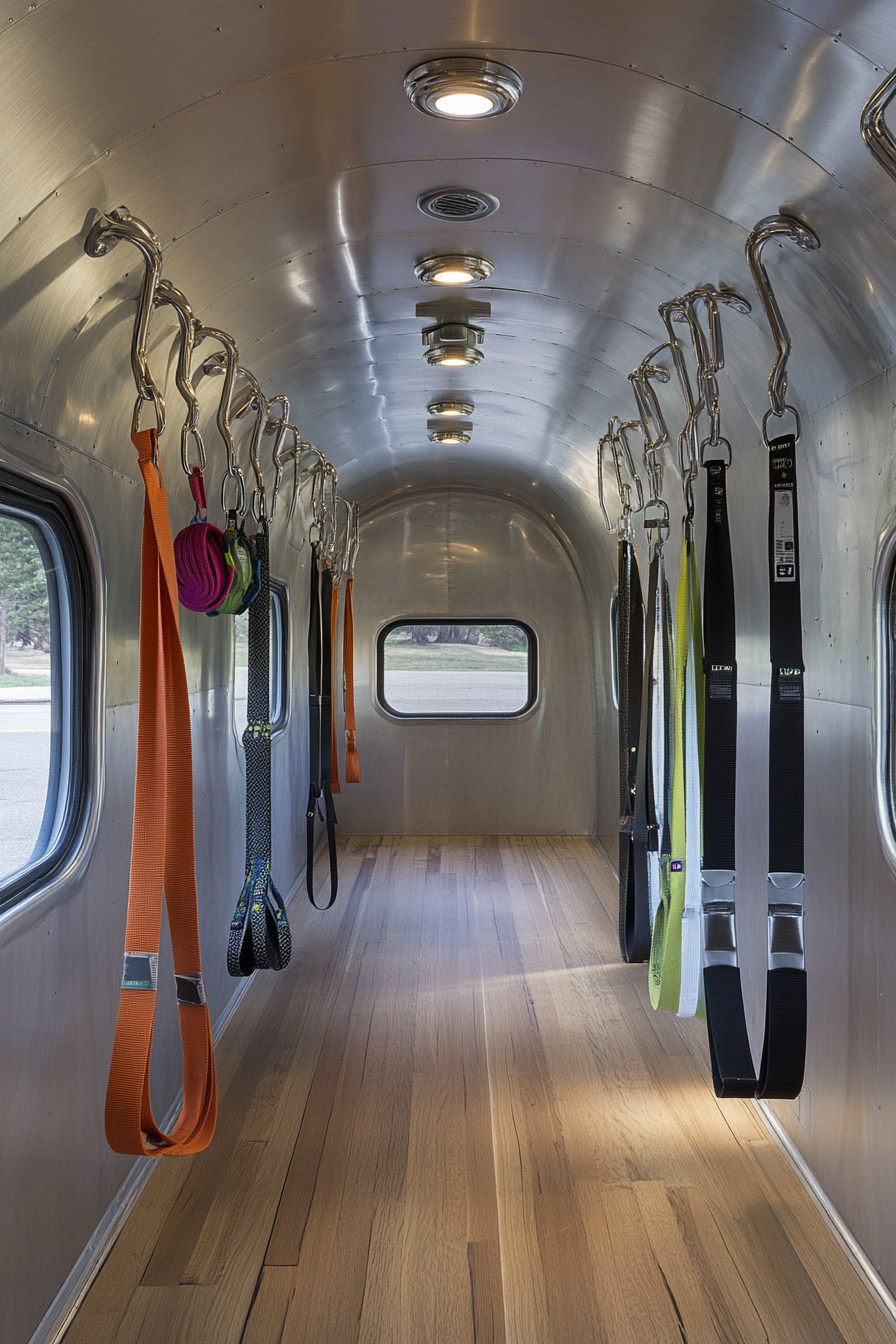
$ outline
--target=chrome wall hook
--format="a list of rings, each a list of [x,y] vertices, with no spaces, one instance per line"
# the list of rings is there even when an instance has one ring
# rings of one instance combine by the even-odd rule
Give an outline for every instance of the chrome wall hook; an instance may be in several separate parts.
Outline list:
[[[816,251],[820,246],[820,240],[812,228],[803,221],[794,216],[782,214],[764,218],[751,231],[745,248],[748,264],[777,347],[777,354],[769,378],[768,388],[770,408],[763,420],[764,435],[769,416],[782,417],[789,408],[786,402],[787,382],[787,364],[792,348],[792,342],[762,259],[763,246],[772,238],[788,239],[803,251]],[[799,421],[797,416],[797,438],[799,435]]]

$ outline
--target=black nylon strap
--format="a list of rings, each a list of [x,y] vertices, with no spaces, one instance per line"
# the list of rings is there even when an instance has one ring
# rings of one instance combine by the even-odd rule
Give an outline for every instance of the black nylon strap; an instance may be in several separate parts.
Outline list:
[[[785,437],[770,444],[769,562],[770,578],[770,655],[772,663],[769,774],[769,873],[799,874],[803,872],[803,746],[802,643],[798,556],[798,529],[794,437]],[[708,496],[704,604],[706,696],[703,830],[704,870],[735,870],[735,807],[737,718],[734,584],[727,508],[726,465],[721,462],[706,463]],[[757,1080],[746,1025],[740,970],[736,964],[712,964],[703,968],[707,1023],[714,1088],[718,1097],[797,1097],[803,1082],[806,1038],[806,971],[784,965],[767,971],[765,1028],[761,1068]],[[704,931],[714,916],[734,919],[733,904],[709,904],[704,890]],[[781,890],[782,906],[787,900],[787,888]]]
[[[644,961],[649,954],[650,936],[647,906],[646,855],[641,873],[635,839],[636,787],[640,771],[639,745],[642,735],[644,660],[644,609],[636,552],[630,539],[620,536],[618,540],[617,659],[620,808],[619,831],[619,939],[622,956],[626,962]]]
[[[703,867],[710,869],[735,869],[735,813],[737,722],[737,683],[734,584],[727,506],[727,466],[721,461],[707,462],[707,515],[705,551],[703,629],[706,688],[705,703],[703,831]]]
[[[291,936],[284,903],[271,877],[271,744],[270,707],[270,591],[268,535],[264,523],[254,541],[259,573],[258,594],[249,609],[247,726],[242,737],[246,762],[246,878],[230,928],[227,957],[228,971],[232,976],[247,976],[257,969],[284,969],[291,957]]]
[[[338,864],[335,830],[337,822],[331,787],[332,696],[330,692],[332,669],[331,629],[333,578],[331,569],[320,570],[318,563],[318,547],[312,544],[308,648],[309,662],[309,794],[306,815],[306,888],[309,900],[319,910],[329,909],[335,902],[338,889]],[[327,832],[330,880],[330,899],[324,907],[315,902],[314,890],[315,819],[319,812],[322,799]]]

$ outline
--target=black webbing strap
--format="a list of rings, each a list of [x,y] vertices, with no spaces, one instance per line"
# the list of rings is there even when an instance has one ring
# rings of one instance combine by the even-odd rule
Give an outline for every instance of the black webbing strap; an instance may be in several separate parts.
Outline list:
[[[619,821],[619,944],[625,962],[643,962],[649,954],[650,932],[647,910],[646,855],[643,860],[643,874],[639,870],[639,859],[635,839],[637,800],[636,784],[640,774],[639,744],[643,738],[644,608],[636,553],[632,540],[620,534],[618,541],[617,655],[620,814]]]
[[[247,724],[242,737],[246,763],[246,877],[230,928],[227,956],[228,972],[233,976],[249,976],[257,969],[282,969],[290,962],[291,936],[285,906],[271,876],[271,740],[270,709],[270,601],[268,528],[263,523],[254,541],[259,571],[259,591],[249,610]]]
[[[338,866],[335,830],[337,822],[331,787],[331,755],[333,706],[331,692],[332,660],[331,622],[333,583],[332,569],[318,567],[318,545],[312,545],[308,647],[309,669],[309,744],[310,748],[309,793],[306,817],[306,888],[309,900],[318,909],[328,909],[335,903],[338,887]],[[327,831],[330,879],[330,898],[326,906],[317,906],[314,893],[315,819],[319,814],[322,800]]]
[[[802,1088],[806,1040],[806,978],[803,949],[803,838],[804,830],[803,679],[795,438],[787,435],[770,443],[769,498],[770,652],[772,675],[769,738],[769,855],[768,962],[765,1028],[761,1068],[757,1079],[748,1038],[736,944],[734,887],[736,742],[737,724],[734,585],[727,509],[726,466],[721,462],[707,462],[708,505],[704,601],[706,700],[704,755],[704,981],[710,1054],[716,1095],[794,1098]]]

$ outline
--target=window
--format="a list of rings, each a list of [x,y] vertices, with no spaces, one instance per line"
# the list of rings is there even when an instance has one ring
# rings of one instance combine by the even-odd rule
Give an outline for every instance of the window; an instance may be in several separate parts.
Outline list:
[[[380,632],[377,645],[377,692],[380,703],[389,713],[401,717],[430,718],[506,718],[522,716],[536,700],[536,638],[531,628],[519,622],[466,621],[435,619],[393,622]]]
[[[288,709],[286,691],[288,681],[287,672],[287,588],[279,583],[271,580],[270,633],[270,720],[273,731],[277,731],[285,725]],[[235,657],[234,662],[234,717],[237,734],[240,740],[247,723],[248,660],[248,632],[249,610],[234,618]]]
[[[79,532],[64,500],[53,491],[0,471],[0,909],[5,909],[43,883],[73,849],[87,806],[87,701],[94,655],[89,637],[90,583]]]

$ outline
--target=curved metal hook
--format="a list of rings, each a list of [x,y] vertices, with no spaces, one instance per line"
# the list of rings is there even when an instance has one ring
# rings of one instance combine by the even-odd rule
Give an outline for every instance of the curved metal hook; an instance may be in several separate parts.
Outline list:
[[[223,512],[228,514],[227,493],[228,484],[232,481],[236,482],[237,498],[234,510],[241,515],[246,513],[247,495],[245,479],[239,463],[230,420],[234,385],[239,362],[238,351],[233,338],[221,330],[201,325],[197,326],[194,345],[199,345],[204,339],[212,339],[223,346],[223,353],[208,358],[203,364],[203,371],[210,375],[224,374],[224,383],[216,415],[216,423],[225,447],[227,458],[227,470],[222,481],[221,499]]]
[[[277,499],[282,482],[283,468],[280,456],[283,444],[289,429],[290,402],[285,394],[276,394],[268,403],[268,416],[263,432],[264,436],[275,435],[272,453],[272,461],[274,468],[274,482],[271,497],[270,519],[274,518]],[[280,406],[280,417],[272,417],[270,413],[275,406]]]
[[[147,353],[150,324],[156,292],[161,278],[162,259],[160,242],[154,232],[142,221],[131,216],[127,206],[121,206],[107,214],[100,215],[89,230],[84,245],[85,254],[94,258],[106,256],[122,239],[138,247],[144,259],[144,273],[131,347],[131,365],[137,392],[132,428],[132,432],[139,431],[140,411],[143,402],[152,401],[155,407],[158,434],[162,435],[165,425],[165,402],[149,368]]]
[[[255,422],[249,444],[249,457],[256,483],[251,495],[251,511],[257,523],[262,524],[267,521],[265,486],[263,471],[259,455],[261,440],[268,414],[268,404],[257,378],[250,371],[240,367],[237,372],[249,385],[250,390],[248,395],[232,413],[234,419],[239,419],[254,407],[256,412]]]
[[[896,72],[888,75],[871,97],[863,110],[861,120],[861,129],[864,140],[874,156],[889,175],[896,180],[896,140],[887,126],[884,118],[887,107],[896,95]]]
[[[787,384],[786,367],[793,346],[761,256],[765,242],[774,237],[789,239],[803,251],[816,251],[820,246],[820,240],[811,227],[794,216],[782,215],[765,217],[751,231],[745,247],[747,261],[777,347],[777,355],[770,374],[768,387],[770,404],[775,415],[779,417],[785,413]]]
[[[643,424],[647,446],[645,451],[655,453],[666,447],[670,441],[668,428],[658,399],[650,381],[652,377],[666,384],[670,377],[668,370],[652,362],[658,354],[672,346],[668,340],[650,351],[639,366],[629,375],[638,411],[638,417]],[[655,432],[650,429],[652,424]]]
[[[156,307],[165,305],[173,307],[178,319],[180,334],[180,343],[175,378],[177,387],[187,405],[187,414],[181,429],[181,460],[183,469],[187,476],[192,476],[193,466],[189,459],[189,440],[192,435],[196,449],[199,470],[204,472],[207,462],[206,452],[199,425],[199,403],[192,382],[191,369],[196,330],[199,324],[185,295],[168,280],[162,279],[158,285],[154,302]]]

